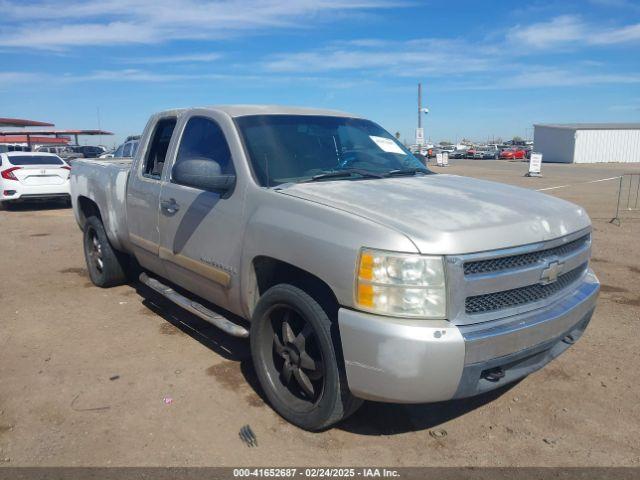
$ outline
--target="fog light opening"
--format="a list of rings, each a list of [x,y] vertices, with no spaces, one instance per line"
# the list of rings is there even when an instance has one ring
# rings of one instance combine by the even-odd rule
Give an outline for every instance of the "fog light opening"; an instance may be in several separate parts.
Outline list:
[[[505,377],[505,372],[502,367],[496,367],[491,369],[483,371],[481,377],[488,381],[493,382],[497,382],[501,380],[501,379]]]

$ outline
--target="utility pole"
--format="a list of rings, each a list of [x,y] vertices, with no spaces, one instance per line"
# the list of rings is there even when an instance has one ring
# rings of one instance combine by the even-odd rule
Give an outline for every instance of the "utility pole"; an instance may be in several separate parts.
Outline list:
[[[422,112],[422,92],[421,83],[419,83],[418,86],[418,128],[422,128],[421,116]]]
[[[422,108],[422,90],[421,83],[418,83],[418,126],[416,130],[416,144],[421,148],[424,144],[424,131],[422,127],[422,114],[428,110]]]

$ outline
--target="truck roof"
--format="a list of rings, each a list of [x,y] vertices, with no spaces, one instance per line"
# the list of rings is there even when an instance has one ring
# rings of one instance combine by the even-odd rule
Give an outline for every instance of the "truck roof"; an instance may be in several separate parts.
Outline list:
[[[193,109],[219,111],[225,113],[231,117],[237,117],[253,115],[311,115],[334,116],[357,118],[361,116],[334,110],[288,106],[276,105],[215,105],[213,106],[197,107]],[[192,109],[190,108],[184,109],[173,109],[161,113],[166,114],[171,113],[178,114]]]

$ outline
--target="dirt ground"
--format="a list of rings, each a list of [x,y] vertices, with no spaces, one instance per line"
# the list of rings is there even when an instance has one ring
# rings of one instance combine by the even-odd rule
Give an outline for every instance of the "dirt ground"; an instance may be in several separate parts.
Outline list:
[[[545,192],[586,206],[594,222],[594,256],[592,264],[603,285],[598,308],[589,329],[577,344],[545,368],[509,388],[467,400],[428,405],[390,405],[367,402],[356,415],[327,432],[312,434],[287,424],[264,403],[251,366],[247,342],[230,337],[134,284],[105,290],[94,287],[87,278],[79,233],[70,209],[49,205],[26,206],[14,211],[0,211],[0,466],[242,466],[246,465],[531,466],[640,466],[640,212],[622,219],[620,226],[608,223],[615,211],[617,180],[583,183],[640,170],[640,165],[543,165],[544,178],[523,178],[527,164],[498,161],[453,161],[453,166],[436,171],[484,178],[538,189],[562,186]],[[238,437],[238,430],[248,423],[258,438],[258,448],[247,448]]]

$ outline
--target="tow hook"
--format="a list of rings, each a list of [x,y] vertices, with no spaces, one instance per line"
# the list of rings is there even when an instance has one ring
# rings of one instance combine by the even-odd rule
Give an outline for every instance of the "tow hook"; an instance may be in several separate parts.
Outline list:
[[[563,338],[562,341],[567,344],[569,345],[573,345],[574,344],[576,340],[572,334],[569,334]]]
[[[492,382],[497,382],[505,377],[505,372],[502,367],[497,367],[484,371],[481,376],[486,380]]]

